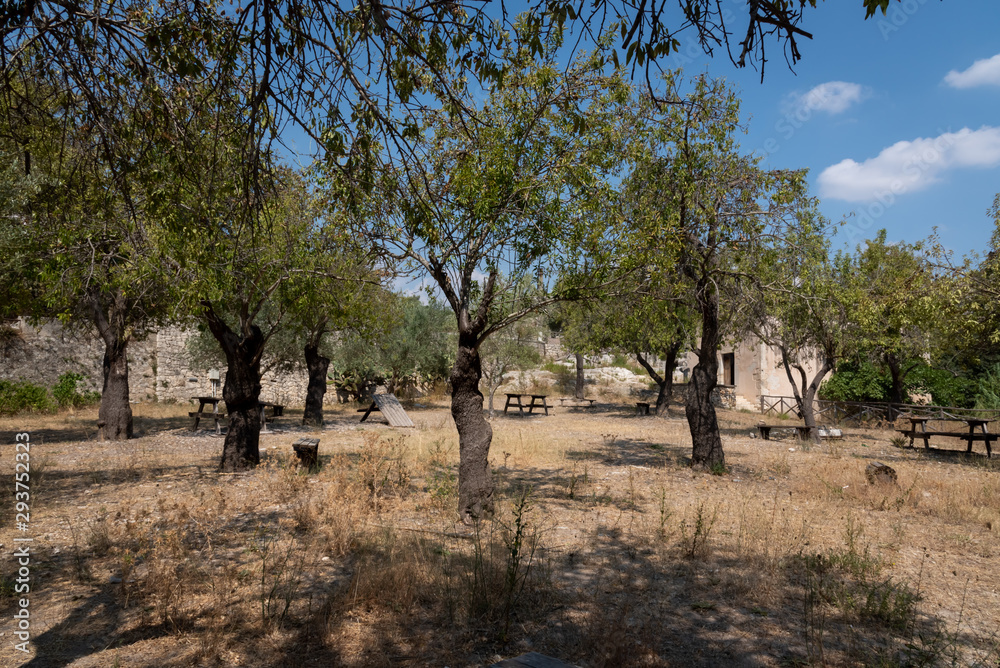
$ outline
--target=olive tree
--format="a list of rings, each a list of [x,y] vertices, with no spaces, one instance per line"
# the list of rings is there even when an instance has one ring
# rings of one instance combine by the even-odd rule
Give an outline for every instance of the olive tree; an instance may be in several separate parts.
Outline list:
[[[537,65],[526,49],[514,43],[508,52],[509,64],[504,86],[489,89],[481,102],[471,92],[461,104],[427,111],[421,116],[419,136],[413,138],[414,156],[400,155],[396,164],[378,171],[370,191],[354,195],[379,204],[360,207],[379,214],[360,218],[357,231],[385,256],[431,278],[454,314],[458,335],[456,357],[451,373],[452,412],[460,437],[459,512],[464,521],[472,521],[493,511],[493,484],[487,459],[493,431],[483,415],[481,344],[494,333],[554,301],[571,296],[569,289],[554,294],[527,287],[523,278],[545,273],[561,262],[575,262],[579,256],[565,252],[570,245],[601,240],[610,176],[617,166],[618,145],[625,131],[627,88],[620,76],[606,74],[598,57],[585,57],[564,68],[550,60]],[[331,189],[331,196],[338,201],[345,197],[343,190]],[[586,285],[571,288],[579,293]]]
[[[745,300],[740,295],[750,283],[747,268],[755,256],[785,242],[790,229],[794,229],[805,192],[804,173],[762,169],[759,158],[741,153],[736,137],[740,126],[738,98],[722,81],[697,77],[686,92],[679,76],[666,75],[664,97],[677,102],[669,105],[648,97],[643,115],[646,123],[636,132],[638,153],[628,186],[634,193],[632,236],[627,247],[633,262],[679,273],[687,287],[690,307],[698,314],[700,339],[695,349],[699,361],[692,371],[685,411],[693,441],[693,465],[715,469],[724,467],[724,454],[711,394],[717,385],[719,348],[724,335],[744,319]],[[720,312],[720,301],[725,299],[728,308]]]

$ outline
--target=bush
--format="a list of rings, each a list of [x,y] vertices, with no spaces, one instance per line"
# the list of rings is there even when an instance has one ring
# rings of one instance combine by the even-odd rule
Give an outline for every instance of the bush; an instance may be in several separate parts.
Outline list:
[[[976,385],[975,407],[978,409],[1000,409],[1000,364],[995,364],[992,368],[988,369],[979,379]]]
[[[980,386],[975,380],[962,376],[958,376],[948,371],[921,365],[914,369],[908,376],[906,380],[907,389],[912,393],[931,393],[933,405],[971,408],[975,402],[977,390]]]
[[[54,387],[52,393],[60,408],[77,407],[81,407],[99,402],[102,395],[98,392],[79,392],[76,385],[84,378],[82,374],[67,372],[59,377],[57,384]]]
[[[869,401],[880,402],[887,401],[891,382],[887,375],[880,372],[875,366],[868,362],[843,362],[830,378],[823,383],[819,391],[819,398],[826,400],[841,401]]]
[[[32,384],[26,381],[8,381],[0,380],[0,415],[11,415],[23,412],[47,412],[54,410],[55,406],[46,388]]]

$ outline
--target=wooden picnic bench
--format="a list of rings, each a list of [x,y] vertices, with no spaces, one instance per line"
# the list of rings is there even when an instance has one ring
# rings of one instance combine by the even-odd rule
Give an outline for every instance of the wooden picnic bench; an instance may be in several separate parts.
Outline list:
[[[558,400],[560,406],[581,407],[591,407],[596,403],[597,399],[589,398],[578,399],[574,397],[559,397]]]
[[[506,401],[504,409],[505,415],[508,411],[508,409],[512,404],[518,407],[520,416],[524,416],[524,409],[527,408],[530,415],[535,408],[543,408],[547,416],[549,408],[546,401],[547,395],[541,395],[510,393],[506,393]],[[530,397],[531,401],[526,406],[522,402],[522,397]]]
[[[293,450],[303,466],[308,469],[312,470],[318,467],[318,451],[319,439],[304,437],[299,439],[292,444]]]
[[[804,425],[766,424],[760,423],[756,426],[760,435],[763,440],[770,440],[770,431],[773,429],[795,429],[799,440],[803,441],[808,440],[811,435],[812,428],[808,426]]]
[[[225,411],[219,413],[219,404],[222,399],[218,397],[194,397],[193,399],[199,401],[199,407],[197,411],[193,412],[189,412],[189,416],[194,418],[192,430],[197,432],[201,418],[210,418],[214,420],[215,432],[217,435],[221,435],[220,419],[226,416]],[[211,404],[213,410],[210,412],[205,411],[205,406]]]
[[[648,402],[636,402],[636,415],[650,415],[650,408],[651,404]]]
[[[529,652],[518,657],[510,658],[493,664],[488,668],[577,668],[571,664],[562,661],[558,659],[535,652]]]
[[[915,439],[919,438],[923,440],[925,449],[930,450],[929,441],[931,436],[952,437],[967,441],[967,453],[972,453],[975,441],[984,441],[988,458],[992,457],[992,442],[1000,438],[1000,434],[989,434],[987,425],[991,420],[972,418],[934,418],[910,416],[905,417],[911,422],[910,429],[899,429],[895,430],[906,436],[910,436],[909,446],[913,448]],[[933,420],[941,422],[962,422],[968,425],[968,432],[952,431],[927,430],[927,422]],[[981,431],[976,432],[977,426]]]

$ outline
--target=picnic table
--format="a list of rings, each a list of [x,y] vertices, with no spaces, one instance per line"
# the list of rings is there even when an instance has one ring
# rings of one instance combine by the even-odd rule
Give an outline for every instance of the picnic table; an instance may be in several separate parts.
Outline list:
[[[214,420],[215,432],[217,436],[221,434],[220,420],[227,416],[224,410],[220,412],[219,404],[224,400],[220,397],[193,397],[192,399],[199,402],[199,407],[197,411],[189,412],[189,416],[194,418],[192,430],[197,432],[201,418],[210,418]],[[267,402],[258,402],[260,411],[261,423],[266,433],[267,422],[283,414],[283,405]],[[212,408],[211,412],[204,410],[209,404]],[[267,415],[267,408],[271,408],[271,414]]]
[[[414,427],[415,425],[406,413],[396,397],[392,394],[372,394],[372,404],[366,409],[357,409],[364,414],[359,422],[364,422],[369,416],[374,411],[380,412],[386,419],[390,426],[397,427]]]
[[[505,415],[508,411],[508,408],[512,405],[516,405],[519,410],[519,414],[523,417],[525,407],[530,415],[535,408],[543,408],[547,416],[549,408],[545,398],[549,395],[522,394],[514,393],[506,393],[506,401],[504,409]],[[522,397],[530,397],[530,402],[526,405],[522,403]]]
[[[279,404],[262,401],[258,401],[258,404],[260,412],[260,420],[262,427],[262,433],[269,433],[267,426],[268,422],[272,422],[275,418],[283,415],[283,410],[284,406]],[[269,408],[272,410],[269,416],[267,410]]]
[[[915,439],[919,438],[923,440],[925,449],[930,449],[929,444],[930,436],[944,436],[958,438],[967,441],[967,453],[972,453],[974,441],[984,441],[988,459],[992,456],[991,450],[992,442],[1000,438],[1000,434],[990,434],[987,426],[992,420],[976,418],[935,418],[912,416],[905,416],[910,423],[910,428],[896,430],[905,436],[909,436],[910,440],[909,445],[913,448]],[[929,420],[940,422],[962,422],[968,426],[968,432],[956,431],[939,431],[926,429]],[[980,431],[976,431],[977,427]]]
[[[199,401],[199,407],[197,412],[189,412],[189,416],[194,418],[192,429],[194,431],[198,431],[199,423],[201,418],[212,418],[214,421],[216,435],[221,434],[220,419],[225,417],[225,412],[219,413],[219,403],[222,399],[219,397],[194,397],[193,400]],[[207,404],[212,406],[211,412],[204,411]]]

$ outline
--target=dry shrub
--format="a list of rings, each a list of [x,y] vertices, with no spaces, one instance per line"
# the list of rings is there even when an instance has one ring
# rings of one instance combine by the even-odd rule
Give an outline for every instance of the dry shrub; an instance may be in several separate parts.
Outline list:
[[[971,522],[983,527],[990,531],[997,531],[1000,524],[1000,478],[994,476],[987,478],[979,477],[939,478],[925,481],[916,493],[918,510],[926,514],[936,516],[951,522]]]
[[[810,537],[810,528],[805,518],[794,518],[788,511],[787,505],[782,503],[777,491],[770,500],[761,497],[748,495],[737,500],[735,513],[737,524],[735,533],[734,552],[743,568],[728,583],[760,605],[774,603],[782,594],[785,574],[784,569],[790,559],[800,554]]]
[[[346,556],[354,547],[358,537],[362,532],[362,524],[371,511],[371,507],[363,495],[359,493],[359,482],[351,476],[347,457],[341,456],[324,471],[335,471],[335,478],[326,485],[319,504],[317,525],[325,540],[325,548],[335,556]]]
[[[643,594],[635,590],[635,585],[623,571],[616,568],[606,568],[598,572],[586,618],[582,625],[585,630],[583,637],[583,648],[588,660],[588,665],[597,668],[615,668],[626,666],[663,665],[655,661],[656,653],[649,650],[656,647],[660,623],[648,617],[646,607],[642,602]]]
[[[410,475],[408,467],[403,458],[403,441],[402,437],[384,438],[373,432],[364,433],[364,441],[357,464],[357,474],[369,501],[376,510],[380,509],[386,498],[405,495],[409,488]]]
[[[442,564],[446,562],[445,551],[438,545],[421,537],[400,535],[391,529],[384,529],[366,537],[363,544],[359,546],[357,565],[349,586],[342,595],[342,605],[407,614],[417,603],[429,606],[449,602],[447,577]]]
[[[258,470],[258,477],[264,484],[266,489],[271,492],[279,504],[286,504],[298,498],[308,488],[309,472],[301,470],[294,461],[285,453],[268,453]]]
[[[184,620],[183,607],[188,596],[188,586],[193,579],[190,566],[184,562],[153,552],[148,560],[148,571],[142,583],[141,595],[153,606],[159,623],[170,627],[175,631],[179,630]]]

